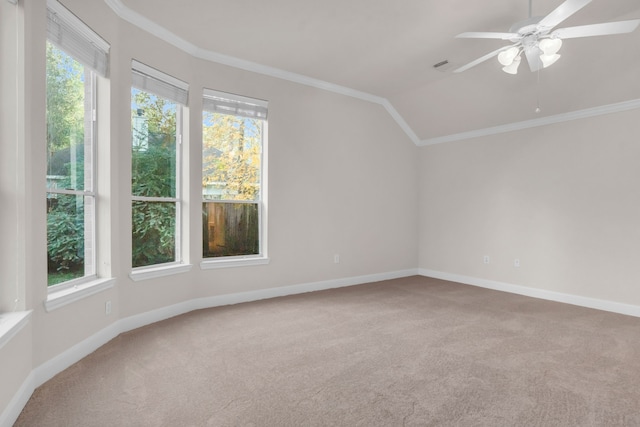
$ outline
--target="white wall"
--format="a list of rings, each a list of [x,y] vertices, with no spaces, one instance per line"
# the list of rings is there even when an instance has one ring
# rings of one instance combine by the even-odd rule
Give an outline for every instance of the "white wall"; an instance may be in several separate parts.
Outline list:
[[[424,147],[420,154],[420,268],[433,271],[632,305],[640,306],[640,288],[636,285],[640,272],[640,168],[637,163],[640,158],[640,110],[635,110],[465,141]],[[490,265],[483,264],[483,255],[490,255]],[[515,258],[521,259],[521,267],[514,268]]]
[[[0,234],[5,241],[0,247],[0,283],[14,283],[14,286],[0,286],[0,312],[13,310],[18,298],[17,309],[23,309],[25,305],[25,295],[20,286],[15,286],[16,282],[24,280],[18,268],[19,263],[18,256],[21,247],[18,237],[20,230],[24,231],[24,203],[20,203],[25,181],[18,177],[18,171],[24,168],[25,161],[24,140],[24,128],[21,124],[24,120],[24,109],[16,108],[24,90],[24,67],[17,67],[16,63],[24,62],[20,46],[24,43],[23,28],[23,11],[5,1],[0,4],[0,51],[3,55],[0,63],[0,196],[3,200],[0,204],[0,218],[7,219],[0,222]]]
[[[45,149],[45,101],[44,92],[45,60],[45,2],[21,1],[19,8],[25,15],[25,86],[23,114],[28,115],[28,126],[13,126],[13,130],[2,130],[3,139],[12,132],[24,133],[24,169],[2,160],[10,171],[1,175],[13,208],[29,212],[21,221],[12,210],[2,210],[2,227],[15,230],[15,222],[25,221],[18,237],[29,255],[24,266],[10,269],[11,274],[25,276],[21,287],[27,295],[22,309],[34,310],[29,325],[0,350],[3,389],[0,395],[0,416],[8,407],[21,382],[24,390],[37,385],[38,379],[27,379],[30,371],[45,366],[60,366],[60,355],[98,335],[108,337],[119,321],[187,301],[220,295],[411,270],[416,272],[418,251],[417,148],[380,105],[321,90],[196,59],[118,19],[103,1],[67,0],[62,2],[111,44],[111,75],[100,101],[108,110],[110,125],[99,128],[101,143],[99,150],[100,162],[110,167],[99,171],[101,179],[98,190],[103,215],[100,227],[102,262],[99,270],[115,278],[115,287],[52,311],[45,312],[46,284]],[[188,262],[194,265],[189,273],[138,282],[130,280],[130,128],[130,65],[133,58],[190,83],[190,119],[185,150],[190,166],[187,197]],[[268,169],[268,251],[269,265],[201,271],[200,149],[201,120],[199,95],[203,87],[269,100]],[[14,281],[7,287],[7,274],[3,274],[0,295],[11,297]],[[15,244],[4,241],[1,245],[2,255],[16,253]],[[15,6],[0,0],[4,25],[5,10],[14,14]],[[5,383],[5,370],[14,365],[22,367]],[[15,98],[2,97],[3,109],[14,108]],[[14,156],[18,146],[14,141],[2,151]],[[105,316],[104,303],[112,300],[112,315]],[[24,185],[24,200],[18,200],[17,183]],[[2,88],[12,85],[5,80],[3,60]],[[340,264],[334,264],[333,254],[340,253]]]
[[[417,148],[380,105],[196,59],[118,19],[103,1],[63,0],[67,6],[111,44],[111,76],[100,102],[106,107],[111,125],[101,128],[100,162],[109,166],[100,170],[102,272],[116,278],[116,287],[47,313],[42,306],[46,296],[46,266],[44,192],[45,171],[44,84],[45,2],[20,1],[25,30],[13,26],[14,5],[0,0],[3,53],[16,42],[5,34],[17,30],[25,43],[17,74],[2,60],[1,195],[11,203],[0,208],[2,233],[17,233],[15,238],[0,242],[0,310],[9,310],[18,288],[20,309],[34,310],[30,323],[0,350],[1,377],[0,414],[4,414],[21,387],[28,392],[43,376],[40,367],[63,366],[60,356],[98,336],[107,340],[128,319],[188,301],[238,293],[402,271],[422,269],[631,304],[640,305],[640,293],[633,280],[639,276],[640,219],[639,156],[640,110],[453,143]],[[188,261],[194,266],[189,273],[138,282],[130,280],[129,129],[130,64],[132,57],[191,84],[189,136],[185,149],[191,169],[187,199]],[[269,265],[213,270],[200,270],[200,100],[198,95],[203,87],[269,100]],[[6,91],[15,86],[6,76],[19,77],[16,96]],[[113,302],[113,314],[104,316],[104,302]],[[491,255],[491,264],[482,264],[482,255]],[[333,263],[333,254],[340,253],[341,263]],[[521,259],[520,268],[513,268],[513,258]],[[21,113],[29,123],[19,123]]]

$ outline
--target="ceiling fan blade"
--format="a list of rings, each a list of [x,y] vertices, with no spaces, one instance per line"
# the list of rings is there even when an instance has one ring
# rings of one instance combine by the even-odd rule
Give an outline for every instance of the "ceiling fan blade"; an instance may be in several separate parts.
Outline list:
[[[473,61],[453,71],[455,73],[459,73],[471,68],[496,56],[504,50],[511,48],[513,46],[504,46],[500,48],[485,55],[484,56]]]
[[[544,67],[542,61],[540,57],[541,53],[542,53],[538,47],[533,46],[525,49],[525,54],[531,71],[534,72],[539,70]]]
[[[540,26],[549,29],[553,28],[590,3],[593,0],[567,0],[545,17],[537,24]]]
[[[640,19],[624,21],[579,26],[558,29],[551,34],[561,39],[585,37],[595,36],[610,35],[629,33],[635,30],[640,24]]]
[[[520,35],[516,33],[489,32],[463,32],[465,33],[458,34],[455,38],[479,38],[486,39],[484,38],[493,39],[510,40],[514,38],[520,38]]]

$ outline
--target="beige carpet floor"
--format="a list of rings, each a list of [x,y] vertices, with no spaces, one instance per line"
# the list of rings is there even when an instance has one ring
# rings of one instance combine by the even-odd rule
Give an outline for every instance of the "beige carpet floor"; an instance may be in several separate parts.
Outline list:
[[[37,389],[17,421],[16,426],[510,426],[640,426],[640,319],[421,277],[414,277],[198,311],[122,334]]]

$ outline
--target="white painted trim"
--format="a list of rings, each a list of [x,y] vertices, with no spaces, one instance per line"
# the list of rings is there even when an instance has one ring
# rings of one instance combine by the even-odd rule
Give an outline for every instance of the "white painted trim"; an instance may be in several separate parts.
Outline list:
[[[49,312],[69,304],[113,287],[116,279],[110,278],[100,279],[66,288],[50,293],[44,303],[46,311]]]
[[[117,336],[121,333],[119,322],[114,322],[91,336],[38,366],[34,371],[35,387],[38,387],[62,371],[93,352]]]
[[[259,256],[259,257],[236,258],[228,259],[216,259],[208,258],[200,262],[200,268],[203,270],[225,268],[240,267],[260,265],[266,265],[270,263],[270,259],[268,257],[264,257]]]
[[[409,125],[399,113],[392,105],[387,99],[383,99],[382,105],[391,116],[407,135],[415,145],[419,146],[421,142],[419,138]]]
[[[3,412],[0,415],[0,427],[10,427],[14,424],[36,388],[35,383],[35,375],[33,370],[27,377],[18,390],[14,395]]]
[[[283,296],[336,288],[417,275],[445,280],[506,292],[633,316],[640,317],[640,306],[631,305],[561,293],[461,275],[426,269],[410,269],[399,271],[323,281],[303,284],[201,298],[191,300],[121,319],[39,366],[30,373],[0,416],[0,427],[9,427],[14,423],[35,389],[65,369],[88,355],[120,334],[140,327],[195,310]]]
[[[420,140],[409,126],[387,99],[382,97],[314,78],[227,55],[201,48],[183,39],[142,15],[128,8],[119,0],[104,0],[107,5],[121,18],[128,22],[191,55],[197,58],[240,69],[308,86],[382,105],[411,140],[417,145]]]
[[[403,270],[391,272],[338,279],[288,286],[279,287],[253,291],[222,295],[202,298],[194,301],[195,305],[194,309],[198,309],[228,305],[292,295],[357,285],[418,275],[418,269]]]
[[[170,265],[166,265],[158,267],[136,269],[129,274],[129,277],[134,281],[139,281],[179,274],[187,272],[191,270],[193,264],[174,264]]]
[[[404,270],[338,279],[245,292],[200,298],[191,300],[121,319],[113,323],[58,355],[40,365],[30,373],[5,409],[0,415],[0,427],[11,426],[17,418],[35,389],[67,368],[93,352],[122,333],[195,310],[259,300],[283,296],[355,285],[418,275],[418,269]]]
[[[416,146],[425,146],[470,139],[531,128],[629,110],[640,107],[640,99],[633,100],[607,105],[524,121],[421,140],[405,120],[387,99],[382,97],[306,76],[201,48],[183,39],[140,14],[128,8],[119,0],[104,0],[107,5],[121,18],[183,51],[197,58],[276,78],[324,90],[378,104],[384,107],[398,125]]]
[[[640,317],[640,306],[621,303],[569,294],[524,286],[456,274],[426,269],[420,269],[419,274],[426,277],[430,277],[464,284],[531,297],[574,305],[589,308],[637,317]]]
[[[28,311],[0,313],[0,349],[9,341],[29,322],[33,310]]]
[[[195,57],[228,66],[289,81],[322,89],[371,102],[382,104],[386,99],[374,95],[299,74],[212,51],[201,48],[181,38],[163,27],[124,5],[120,0],[104,0],[107,5],[121,18],[183,51]]]
[[[399,271],[338,279],[265,289],[200,298],[183,302],[126,318],[120,320],[120,329],[121,333],[189,312],[201,309],[235,304],[316,291],[356,285],[418,275],[418,269],[408,269]]]
[[[611,104],[580,110],[518,122],[492,127],[427,139],[421,141],[416,145],[425,146],[470,139],[531,128],[592,117],[640,108],[640,99],[632,100]]]

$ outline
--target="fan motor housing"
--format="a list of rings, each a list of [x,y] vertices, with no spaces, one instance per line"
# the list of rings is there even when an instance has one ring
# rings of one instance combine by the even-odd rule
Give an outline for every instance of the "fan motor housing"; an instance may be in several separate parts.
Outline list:
[[[539,28],[537,24],[545,17],[539,16],[538,17],[534,17],[518,22],[514,24],[510,27],[509,31],[513,33],[517,33],[521,35],[525,35],[530,34],[536,32]]]

